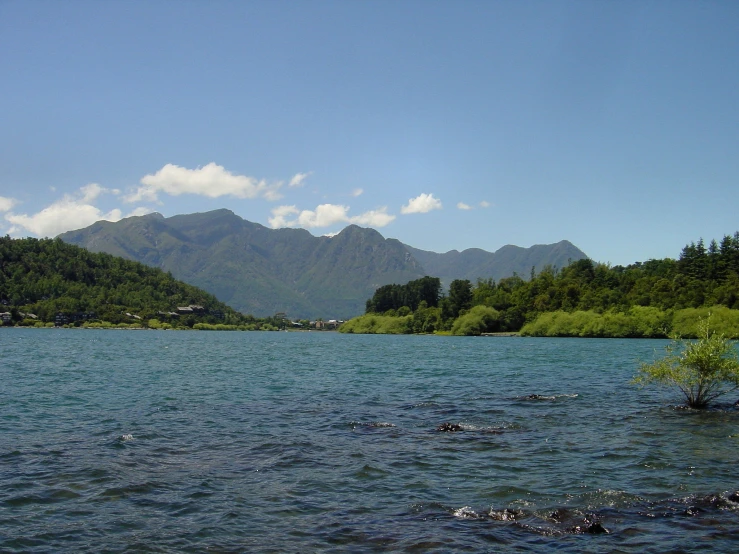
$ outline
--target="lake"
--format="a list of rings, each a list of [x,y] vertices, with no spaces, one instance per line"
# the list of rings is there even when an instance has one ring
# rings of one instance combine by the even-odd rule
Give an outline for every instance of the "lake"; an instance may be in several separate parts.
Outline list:
[[[0,329],[0,552],[372,552],[477,552],[481,551],[648,552],[736,551],[739,547],[739,411],[732,406],[736,398],[705,412],[683,409],[675,391],[636,388],[629,383],[639,363],[661,355],[665,340],[626,340],[347,335],[315,332],[192,332]],[[456,432],[438,431],[447,422]]]

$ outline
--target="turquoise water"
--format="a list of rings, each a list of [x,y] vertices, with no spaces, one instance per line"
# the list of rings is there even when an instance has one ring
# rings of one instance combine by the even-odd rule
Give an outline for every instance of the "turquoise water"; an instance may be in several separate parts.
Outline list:
[[[2,329],[0,341],[0,551],[6,552],[286,552],[326,551],[471,552],[485,551],[648,552],[735,551],[739,546],[739,478],[739,411],[733,407],[734,398],[706,413],[681,409],[675,393],[636,389],[628,383],[640,360],[649,360],[665,346],[663,341],[338,335],[334,333],[236,333]],[[438,432],[442,423],[459,424],[459,432]]]

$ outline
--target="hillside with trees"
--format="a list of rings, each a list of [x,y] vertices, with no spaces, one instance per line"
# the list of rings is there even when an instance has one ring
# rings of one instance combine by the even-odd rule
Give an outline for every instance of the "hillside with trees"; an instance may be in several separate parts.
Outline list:
[[[5,324],[48,326],[60,322],[69,325],[92,325],[113,324],[178,328],[211,325],[231,326],[256,324],[255,318],[239,314],[207,292],[177,280],[170,274],[143,264],[102,253],[93,253],[57,239],[13,239],[0,236],[0,312],[7,314]]]
[[[176,278],[206,290],[239,311],[263,316],[285,311],[293,317],[345,319],[363,313],[366,299],[383,285],[407,282],[428,275],[438,276],[446,286],[452,279],[496,275],[509,276],[523,267],[527,275],[530,266],[544,267],[547,263],[561,268],[571,259],[585,258],[585,254],[566,241],[553,245],[537,245],[530,248],[507,246],[494,253],[476,249],[438,254],[414,249],[373,229],[350,225],[334,236],[315,237],[305,229],[271,229],[243,219],[229,210],[223,209],[209,212],[179,215],[167,218],[157,213],[127,218],[117,222],[100,221],[87,228],[62,234],[60,239],[95,252],[106,252],[171,272]]]
[[[455,334],[475,334],[501,332],[519,332],[533,336],[642,337],[665,337],[677,332],[684,336],[695,336],[697,318],[714,312],[713,323],[731,336],[739,336],[739,231],[732,236],[728,235],[719,242],[712,240],[707,248],[702,239],[684,247],[677,260],[669,258],[613,267],[587,259],[578,260],[561,269],[547,266],[537,273],[533,267],[528,281],[516,275],[504,279],[454,280],[450,285],[448,293],[430,301],[426,299],[414,309],[409,303],[419,300],[408,292],[417,288],[416,284],[382,287],[367,301],[366,315],[349,322],[343,328],[344,332],[383,332],[384,327],[408,333],[449,331]],[[386,317],[402,317],[406,323],[388,322]]]

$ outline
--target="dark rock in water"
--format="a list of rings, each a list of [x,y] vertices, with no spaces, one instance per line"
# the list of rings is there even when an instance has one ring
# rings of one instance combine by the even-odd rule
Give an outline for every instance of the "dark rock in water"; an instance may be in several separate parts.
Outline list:
[[[524,400],[554,400],[557,398],[554,396],[549,396],[538,394],[531,394],[529,395],[518,398],[520,398]]]
[[[608,534],[611,532],[606,528],[592,516],[588,516],[590,517],[586,517],[582,525],[578,525],[571,528],[571,532],[577,534]]]
[[[463,430],[461,425],[453,423],[445,422],[440,425],[437,429],[437,431],[444,432],[457,432]]]
[[[604,527],[600,523],[596,522],[587,527],[585,532],[592,534],[609,534],[609,530]]]
[[[728,496],[727,499],[732,502],[739,503],[739,491],[735,491]]]
[[[684,513],[689,516],[693,516],[697,515],[700,511],[697,507],[693,506],[691,506],[686,509]]]

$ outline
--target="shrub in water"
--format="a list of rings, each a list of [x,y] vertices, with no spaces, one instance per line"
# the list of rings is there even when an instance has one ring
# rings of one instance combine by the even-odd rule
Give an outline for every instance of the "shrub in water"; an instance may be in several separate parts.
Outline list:
[[[641,365],[634,382],[642,386],[653,383],[676,387],[683,393],[689,406],[695,408],[705,408],[710,402],[723,395],[739,389],[739,359],[733,343],[722,334],[718,334],[710,330],[710,314],[709,318],[699,320],[697,328],[698,339],[694,341],[686,341],[675,338],[672,343],[666,347],[667,356],[653,363]]]

